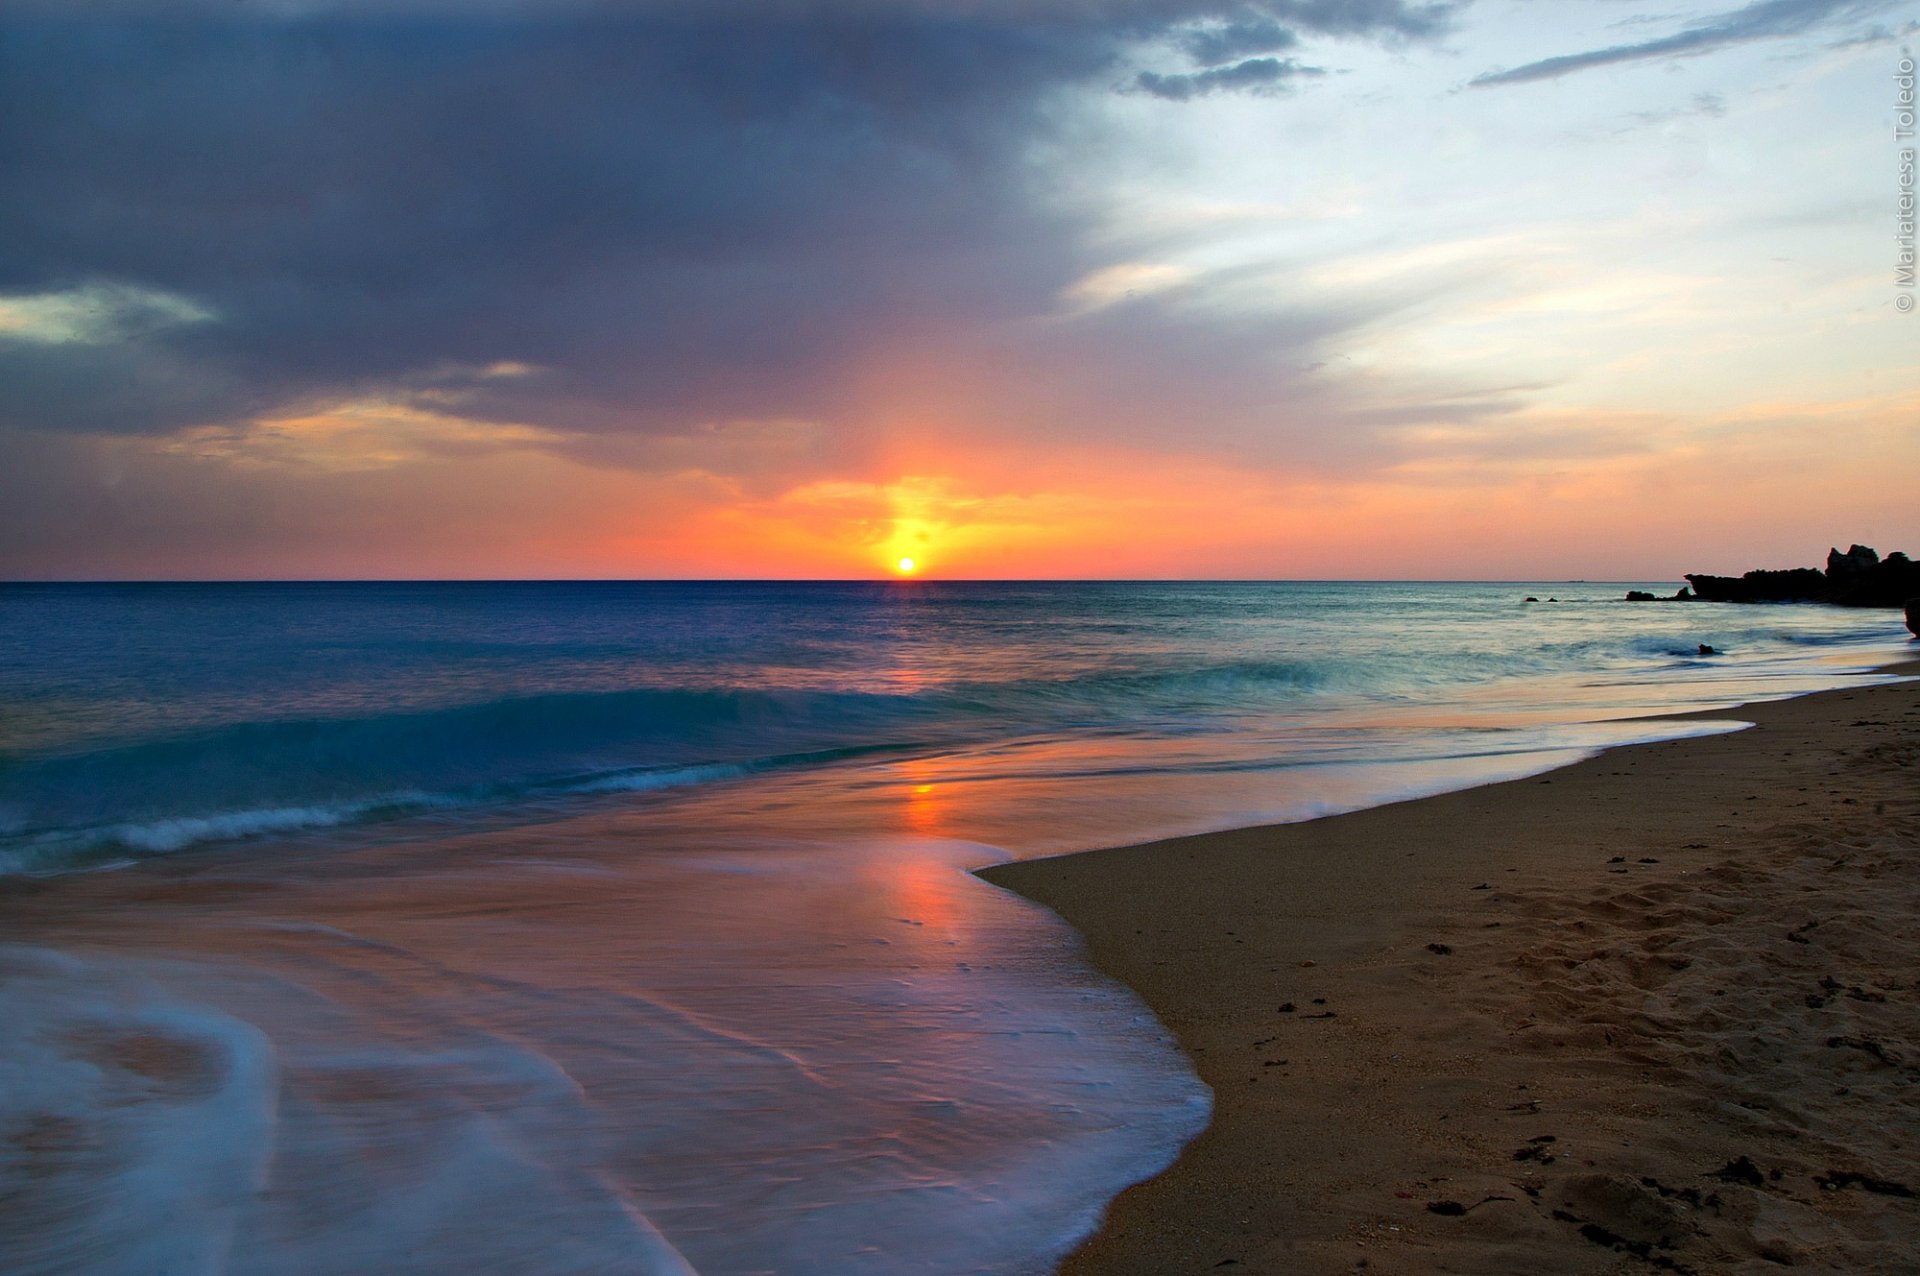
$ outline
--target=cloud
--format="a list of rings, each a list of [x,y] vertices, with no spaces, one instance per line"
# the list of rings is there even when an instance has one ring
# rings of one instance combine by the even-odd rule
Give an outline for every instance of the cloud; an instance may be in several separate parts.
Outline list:
[[[120,0],[75,17],[58,5],[13,5],[0,21],[0,293],[57,327],[47,297],[119,297],[117,317],[95,325],[87,342],[0,342],[0,427],[154,435],[381,395],[405,399],[441,369],[527,364],[540,376],[467,378],[456,388],[464,416],[580,434],[675,434],[702,420],[835,419],[876,342],[940,344],[1051,313],[1064,290],[1108,262],[1038,156],[1059,139],[1076,95],[1097,95],[1164,52],[1209,58],[1315,36],[1404,40],[1434,33],[1449,7],[1388,0],[1092,0],[1046,4],[842,1],[828,4],[370,3],[309,0],[261,9]],[[1147,81],[1163,98],[1270,89],[1310,70],[1279,59],[1251,58]]]
[[[1325,74],[1324,69],[1301,64],[1291,59],[1258,58],[1190,74],[1163,74],[1142,71],[1135,82],[1142,92],[1170,101],[1186,101],[1224,91],[1277,92],[1291,80],[1302,77],[1317,77]]]
[[[1182,36],[1179,43],[1194,61],[1204,67],[1218,66],[1254,55],[1264,55],[1290,48],[1298,43],[1298,35],[1269,18],[1200,27]]]
[[[1910,20],[1894,28],[1879,24],[1831,42],[1828,47],[1837,50],[1882,45],[1920,35],[1920,21]]]
[[[100,344],[128,340],[178,325],[209,322],[214,316],[188,299],[124,285],[96,284],[64,291],[35,294],[0,295],[0,342],[21,342],[39,345]]]
[[[215,315],[191,299],[162,291],[120,284],[93,282],[66,290],[0,294],[0,404],[0,417],[32,419],[43,428],[87,427],[101,421],[131,417],[168,429],[193,423],[206,413],[226,410],[239,398],[215,360],[196,360],[184,353],[195,330],[215,322]]]
[[[1660,38],[1547,58],[1511,69],[1484,73],[1469,81],[1472,87],[1490,87],[1553,79],[1597,67],[1653,59],[1699,56],[1738,44],[1799,34],[1828,23],[1853,20],[1889,6],[1892,0],[1756,0],[1742,8],[1697,21],[1678,32]]]
[[[1436,37],[1448,29],[1462,4],[1456,2],[1409,4],[1402,0],[1280,0],[1260,6],[1279,20],[1322,34],[1370,37],[1384,35],[1421,39]]]
[[[1689,117],[1722,118],[1728,113],[1723,95],[1712,93],[1696,93],[1687,104],[1661,110],[1630,112],[1625,118],[1630,122],[1629,127],[1656,127],[1672,123]]]
[[[1241,6],[1227,18],[1195,21],[1178,30],[1171,41],[1201,69],[1190,72],[1141,71],[1131,84],[1135,90],[1164,100],[1182,102],[1227,91],[1272,96],[1296,79],[1326,75],[1325,69],[1272,55],[1298,46],[1297,28],[1322,35],[1392,40],[1429,38],[1448,28],[1456,6],[1447,2],[1411,6],[1403,0],[1269,0],[1266,4]]]

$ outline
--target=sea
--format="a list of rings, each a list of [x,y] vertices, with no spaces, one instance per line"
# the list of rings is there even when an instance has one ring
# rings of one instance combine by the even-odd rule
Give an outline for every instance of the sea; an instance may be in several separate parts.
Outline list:
[[[1666,583],[864,582],[0,584],[0,1271],[25,1274],[592,1273],[823,1276],[1047,1272],[1092,1230],[1115,1194],[1167,1166],[1207,1122],[1211,1095],[1139,999],[1089,968],[1076,935],[1045,910],[982,882],[971,870],[1013,859],[1317,816],[1536,773],[1620,744],[1741,729],[1732,705],[1862,682],[1908,647],[1897,612],[1624,601]]]

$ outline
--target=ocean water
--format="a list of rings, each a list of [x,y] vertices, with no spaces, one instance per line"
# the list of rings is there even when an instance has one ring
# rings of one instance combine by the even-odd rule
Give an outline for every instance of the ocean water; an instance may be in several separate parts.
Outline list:
[[[0,1242],[7,1272],[1025,1273],[1049,1271],[1121,1188],[1157,1171],[1204,1125],[1210,1097],[1136,998],[1087,970],[1063,925],[967,871],[1003,859],[1337,811],[1545,769],[1615,743],[1737,728],[1732,721],[1647,722],[1646,713],[1711,708],[1853,681],[1907,647],[1897,614],[1793,606],[1625,605],[1622,584],[875,584],[0,585]]]

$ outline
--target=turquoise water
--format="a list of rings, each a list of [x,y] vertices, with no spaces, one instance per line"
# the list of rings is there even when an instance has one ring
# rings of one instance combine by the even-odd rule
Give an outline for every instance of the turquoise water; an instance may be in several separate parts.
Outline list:
[[[1623,584],[913,584],[556,584],[0,586],[0,1136],[0,1268],[24,1272],[1016,1273],[1048,1271],[1125,1185],[1158,1170],[1204,1123],[1210,1097],[1136,998],[1084,968],[1073,936],[1047,914],[980,882],[968,869],[1017,857],[1350,808],[1545,769],[1613,743],[1734,728],[1731,722],[1648,723],[1645,712],[1714,707],[1839,684],[1907,649],[1897,614],[1800,607],[1626,605]]]

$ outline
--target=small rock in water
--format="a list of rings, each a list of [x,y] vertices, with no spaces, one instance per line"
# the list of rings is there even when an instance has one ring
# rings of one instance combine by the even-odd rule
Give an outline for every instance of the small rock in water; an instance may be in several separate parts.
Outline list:
[[[1698,655],[1705,656],[1718,654],[1717,650],[1713,646],[1706,644],[1698,644]]]

